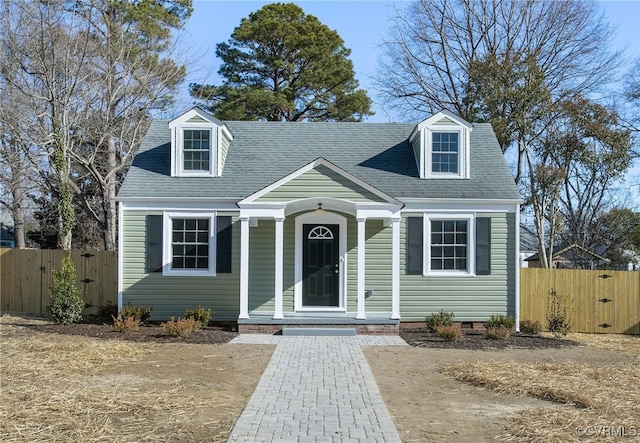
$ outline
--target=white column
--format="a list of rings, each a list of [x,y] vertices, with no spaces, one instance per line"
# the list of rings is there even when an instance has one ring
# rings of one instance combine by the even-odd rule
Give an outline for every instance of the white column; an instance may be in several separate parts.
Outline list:
[[[283,319],[283,226],[284,218],[275,218],[275,295],[275,310],[273,319]]]
[[[392,310],[391,319],[400,319],[400,218],[394,218],[392,221]]]
[[[357,263],[358,267],[357,280],[357,314],[356,319],[366,319],[365,308],[365,232],[365,224],[366,218],[357,218],[358,252],[358,258]]]
[[[241,217],[240,220],[241,233],[240,268],[240,310],[239,319],[249,319],[248,310],[248,296],[249,274],[249,217]]]

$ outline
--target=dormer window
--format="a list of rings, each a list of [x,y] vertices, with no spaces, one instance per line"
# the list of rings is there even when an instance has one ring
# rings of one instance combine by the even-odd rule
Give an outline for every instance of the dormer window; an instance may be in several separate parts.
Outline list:
[[[431,172],[435,174],[441,173],[459,175],[460,144],[458,132],[432,132],[431,155]]]
[[[430,179],[453,179],[460,178],[464,179],[470,177],[470,158],[469,149],[472,126],[462,119],[447,111],[443,111],[417,125],[410,137],[420,172],[420,177]]]
[[[227,127],[223,123],[199,108],[194,108],[169,123],[171,131],[171,144],[172,176],[197,177],[215,177],[220,176],[225,162],[229,144],[233,138]]]
[[[207,129],[203,130],[199,129],[183,129],[183,171],[195,171],[208,172],[212,169],[211,160],[211,130]]]

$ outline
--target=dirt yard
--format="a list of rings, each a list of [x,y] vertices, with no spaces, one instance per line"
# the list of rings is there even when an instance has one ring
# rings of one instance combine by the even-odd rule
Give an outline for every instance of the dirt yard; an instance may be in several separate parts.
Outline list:
[[[640,416],[638,388],[640,384],[640,337],[613,337],[606,339],[573,333],[569,338],[583,344],[563,347],[531,348],[482,348],[482,350],[403,347],[366,347],[365,352],[375,378],[403,442],[500,441],[538,441],[542,442],[601,441],[617,441],[610,434],[624,432],[626,439],[619,441],[640,441]],[[526,371],[541,367],[548,372],[539,375],[532,381],[517,372],[519,368]],[[575,397],[586,394],[589,398],[602,396],[601,403],[578,404]],[[551,385],[527,392],[518,391],[523,385],[547,382]],[[456,380],[455,375],[468,373],[470,365],[475,371],[467,384]],[[502,370],[514,376],[491,381],[491,376]],[[560,378],[557,374],[571,373],[578,381]],[[616,380],[617,371],[621,377]]]
[[[141,333],[117,334],[107,325],[81,325],[64,328],[39,320],[2,316],[0,320],[0,381],[2,390],[0,408],[0,441],[224,441],[252,392],[273,351],[273,346],[235,345],[227,343],[236,333],[220,328],[208,328],[187,339],[178,339],[162,335],[157,327],[141,328]],[[463,349],[442,348],[443,344],[417,334],[406,336],[415,346],[366,348],[365,353],[389,410],[404,442],[486,441],[504,440],[526,441],[576,441],[576,435],[565,435],[571,427],[625,424],[627,432],[631,432],[632,423],[640,423],[636,397],[607,391],[612,381],[606,379],[608,371],[625,370],[628,391],[637,391],[640,363],[640,337],[624,337],[619,340],[591,340],[589,345],[558,346],[558,342],[523,338],[514,339],[503,349],[494,348],[506,345],[470,337]],[[604,392],[614,410],[617,402],[630,401],[624,420],[612,423],[609,414],[574,416],[575,404],[557,394],[553,402],[544,400],[546,393],[512,391],[508,375],[513,373],[523,381],[526,375],[517,373],[518,368],[532,372],[543,365],[549,379],[567,372],[578,374],[587,383]],[[545,429],[538,433],[525,423],[536,423],[535,417],[547,418],[553,413],[566,427],[551,423],[546,426],[559,428],[552,435]],[[600,403],[582,405],[580,411],[599,412]],[[495,373],[502,374],[497,381],[481,377]],[[592,435],[578,441],[599,440]],[[584,341],[582,336],[573,336],[572,341]]]

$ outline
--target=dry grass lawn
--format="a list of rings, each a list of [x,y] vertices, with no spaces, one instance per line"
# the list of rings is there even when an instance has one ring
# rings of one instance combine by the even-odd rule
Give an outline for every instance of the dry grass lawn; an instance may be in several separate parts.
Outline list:
[[[1,392],[0,415],[0,440],[25,442],[136,441],[226,441],[228,434],[251,394],[271,355],[272,347],[240,345],[202,345],[139,343],[117,340],[100,340],[77,336],[37,333],[15,324],[25,320],[5,316],[0,318],[0,380]]]
[[[556,363],[526,362],[513,360],[501,361],[479,361],[442,365],[440,371],[456,380],[511,395],[533,397],[568,406],[564,408],[539,408],[522,411],[512,416],[507,423],[505,432],[499,438],[508,441],[534,441],[547,442],[590,441],[610,440],[617,437],[640,441],[640,337],[633,336],[573,334],[570,338],[591,347],[631,355],[632,361],[596,366],[579,360]]]

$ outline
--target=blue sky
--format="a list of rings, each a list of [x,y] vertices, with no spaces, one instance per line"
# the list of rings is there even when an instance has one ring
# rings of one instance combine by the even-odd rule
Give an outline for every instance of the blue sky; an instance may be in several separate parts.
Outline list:
[[[408,2],[387,0],[373,1],[332,1],[308,0],[294,2],[302,7],[305,13],[315,15],[320,21],[338,32],[351,52],[351,58],[360,87],[367,89],[374,102],[375,115],[369,118],[368,122],[381,122],[400,119],[386,114],[376,102],[376,92],[372,86],[371,77],[375,74],[379,52],[377,48],[389,28],[389,19],[392,15],[394,6],[401,8]],[[221,61],[215,57],[215,44],[228,40],[240,20],[272,1],[248,1],[194,0],[194,13],[186,26],[182,44],[189,48],[190,56],[194,61],[188,63],[188,82],[211,83],[220,83],[217,73]],[[621,48],[626,47],[629,58],[640,56],[640,0],[621,1],[599,1],[606,19],[617,28],[617,35],[614,41],[615,46]],[[187,108],[191,105],[185,85],[185,91],[178,105],[181,108]]]

